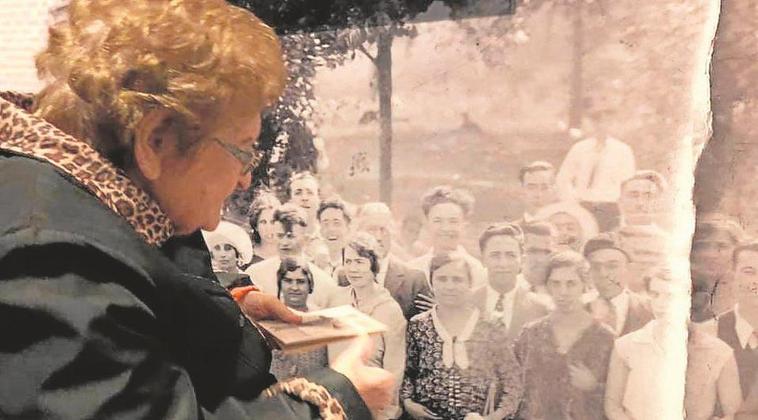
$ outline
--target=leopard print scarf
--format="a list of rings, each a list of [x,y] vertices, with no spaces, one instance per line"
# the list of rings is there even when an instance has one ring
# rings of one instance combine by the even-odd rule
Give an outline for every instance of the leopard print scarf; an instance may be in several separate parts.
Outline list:
[[[89,144],[65,134],[46,121],[29,113],[34,100],[32,96],[13,92],[0,92],[0,150],[46,162],[73,179],[106,206],[128,222],[142,239],[153,246],[160,246],[174,234],[173,225],[161,208],[147,193],[135,184],[119,169],[101,155]]]

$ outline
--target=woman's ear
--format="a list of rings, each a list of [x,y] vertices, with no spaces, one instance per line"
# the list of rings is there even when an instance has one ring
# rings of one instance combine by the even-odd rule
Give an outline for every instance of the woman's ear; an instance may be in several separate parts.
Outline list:
[[[135,128],[133,141],[133,152],[135,165],[146,179],[152,181],[160,177],[163,167],[163,159],[172,147],[168,147],[169,137],[174,135],[170,131],[170,115],[168,110],[161,109],[151,111],[142,118]]]

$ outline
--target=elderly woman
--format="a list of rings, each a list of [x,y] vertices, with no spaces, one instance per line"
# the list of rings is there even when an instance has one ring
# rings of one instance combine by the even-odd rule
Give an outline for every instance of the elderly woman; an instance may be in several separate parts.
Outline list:
[[[654,268],[643,279],[650,299],[655,319],[642,328],[616,340],[609,367],[605,399],[605,412],[609,420],[624,420],[658,418],[673,418],[681,414],[681,410],[671,406],[673,399],[670,378],[682,374],[677,363],[685,349],[675,347],[680,343],[676,329],[685,326],[681,319],[687,316],[687,285],[685,280],[676,280],[670,271],[664,268]],[[687,356],[685,406],[686,420],[734,419],[742,401],[742,395],[734,352],[729,345],[699,328],[691,326],[688,334],[686,352]]]
[[[253,251],[252,243],[247,233],[243,228],[228,221],[221,221],[215,231],[203,231],[203,237],[211,254],[213,271],[221,285],[229,289],[235,287],[253,285],[248,274],[241,272],[242,268],[248,264],[252,257]]]
[[[401,395],[407,418],[420,419],[502,419],[511,418],[516,414],[523,392],[521,371],[512,353],[505,329],[500,325],[486,320],[471,300],[473,282],[471,268],[466,260],[459,256],[453,257],[443,254],[432,259],[430,277],[437,302],[433,309],[416,316],[409,323],[407,337],[407,360]]]
[[[535,216],[535,219],[548,222],[554,226],[557,232],[556,245],[558,251],[566,250],[581,251],[585,241],[597,235],[598,231],[598,225],[593,214],[577,203],[571,202],[559,202],[544,207],[539,210]]]
[[[268,258],[277,256],[278,252],[277,245],[276,231],[274,225],[273,215],[275,211],[281,204],[277,198],[271,193],[264,193],[257,197],[251,205],[249,222],[252,229],[252,236],[254,248],[254,255],[251,262],[253,264]]]
[[[215,230],[223,202],[235,188],[248,188],[255,163],[261,111],[279,97],[285,76],[279,43],[273,31],[254,16],[221,0],[72,0],[66,18],[51,28],[48,47],[37,59],[38,71],[49,83],[35,98],[9,94],[0,99],[0,268],[0,320],[24,326],[19,334],[4,334],[0,362],[0,411],[4,417],[197,419],[274,418],[364,418],[389,400],[392,386],[390,373],[360,363],[365,339],[329,369],[278,385],[268,372],[271,355],[263,337],[249,320],[272,316],[292,322],[300,320],[273,296],[238,292],[239,306],[227,291],[211,280],[210,259],[199,229]]]
[[[347,239],[343,254],[343,272],[349,284],[348,289],[354,307],[386,325],[388,329],[378,337],[374,352],[369,361],[369,365],[383,368],[389,370],[394,376],[398,387],[402,379],[405,367],[406,351],[405,335],[407,322],[399,305],[390,294],[388,290],[378,283],[377,278],[379,271],[378,243],[373,236],[365,232],[358,232]],[[392,405],[376,416],[380,418],[394,419],[400,415],[400,409],[396,393]]]
[[[603,403],[604,385],[610,356],[615,336],[612,331],[594,319],[584,308],[582,297],[588,282],[588,264],[581,254],[571,251],[563,251],[552,255],[548,265],[546,287],[556,307],[551,314],[524,327],[515,344],[515,355],[523,367],[525,382],[525,400],[519,417],[532,420],[604,419]]]

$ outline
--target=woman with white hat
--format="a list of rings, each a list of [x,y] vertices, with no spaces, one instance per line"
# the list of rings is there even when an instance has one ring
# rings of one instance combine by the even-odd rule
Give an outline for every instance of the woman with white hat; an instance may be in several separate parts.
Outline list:
[[[203,236],[211,253],[213,270],[222,285],[228,288],[252,284],[250,277],[240,270],[250,262],[253,254],[253,247],[249,236],[243,228],[228,221],[221,221],[214,231],[203,231]]]
[[[573,202],[559,202],[544,207],[539,210],[535,216],[536,220],[546,221],[554,225],[558,233],[557,242],[557,251],[566,250],[572,250],[577,252],[581,252],[584,242],[598,234],[598,224],[594,216],[582,206]]]

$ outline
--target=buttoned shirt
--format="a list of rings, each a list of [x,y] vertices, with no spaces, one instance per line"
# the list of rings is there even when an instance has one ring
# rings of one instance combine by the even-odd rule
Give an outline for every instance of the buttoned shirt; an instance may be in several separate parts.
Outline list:
[[[593,138],[582,140],[573,145],[567,154],[556,177],[556,183],[563,199],[568,201],[617,202],[620,196],[620,187],[622,182],[634,175],[635,169],[635,160],[633,152],[630,146],[616,139],[608,137],[601,148],[597,148],[597,140]]]

